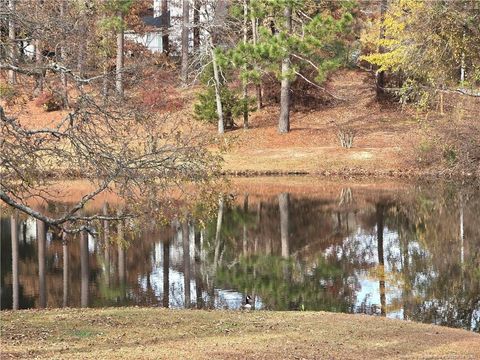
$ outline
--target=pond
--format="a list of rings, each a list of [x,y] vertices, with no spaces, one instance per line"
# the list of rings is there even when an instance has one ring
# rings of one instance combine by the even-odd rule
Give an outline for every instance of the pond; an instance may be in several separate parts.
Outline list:
[[[64,245],[60,238],[32,218],[3,216],[1,221],[1,309],[57,307],[151,306],[228,309],[240,309],[247,294],[253,297],[254,309],[275,310],[325,311],[367,314],[443,325],[480,331],[480,197],[478,188],[451,184],[365,183],[321,180],[312,178],[282,179],[242,179],[232,182],[232,193],[220,200],[217,214],[205,222],[172,220],[167,226],[149,227],[126,233],[124,225],[100,225],[95,236],[84,233]]]

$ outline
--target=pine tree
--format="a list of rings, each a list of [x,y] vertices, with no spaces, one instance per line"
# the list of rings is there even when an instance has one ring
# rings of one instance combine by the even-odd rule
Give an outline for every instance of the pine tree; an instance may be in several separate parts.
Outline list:
[[[353,17],[350,12],[354,5],[352,1],[339,1],[334,3],[327,1],[314,2],[309,0],[296,1],[292,0],[251,0],[249,6],[254,17],[261,19],[258,29],[259,36],[255,43],[251,42],[247,43],[241,42],[230,54],[233,64],[243,69],[242,77],[247,79],[258,80],[263,72],[270,72],[275,74],[281,83],[281,105],[278,129],[279,133],[287,133],[290,129],[290,86],[297,76],[316,86],[325,80],[328,72],[339,67],[342,63],[342,57],[344,53],[344,38],[349,32]],[[315,79],[309,79],[303,74],[306,67],[313,67],[316,71],[317,75]],[[244,66],[244,64],[257,64],[258,66]]]

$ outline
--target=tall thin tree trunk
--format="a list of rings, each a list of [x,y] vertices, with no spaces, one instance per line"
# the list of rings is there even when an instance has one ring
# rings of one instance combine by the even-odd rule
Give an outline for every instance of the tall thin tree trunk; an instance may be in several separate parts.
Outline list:
[[[168,308],[169,306],[169,277],[170,255],[170,241],[164,241],[162,245],[163,249],[163,303],[163,307]]]
[[[282,79],[281,84],[280,115],[278,129],[279,133],[288,133],[290,130],[290,90],[291,82],[289,78],[290,66],[290,56],[286,56],[282,61],[281,72]],[[292,30],[292,8],[287,5],[284,11],[285,22],[285,26],[288,34],[290,34]]]
[[[102,87],[102,95],[104,103],[108,102],[107,101],[108,94],[109,90],[109,66],[108,64],[109,60],[109,56],[107,51],[103,47],[102,51],[103,63],[102,68],[103,72]],[[105,12],[102,16],[102,21],[106,21],[106,14]],[[103,40],[105,40],[107,36],[106,33],[102,34]]]
[[[217,112],[218,120],[218,133],[223,135],[225,126],[230,124],[223,124],[225,122],[221,97],[221,89],[223,84],[220,79],[220,69],[215,54],[215,48],[218,42],[219,35],[220,35],[219,31],[225,23],[228,12],[228,5],[226,1],[222,0],[218,0],[216,6],[215,10],[215,14],[212,26],[213,26],[213,30],[211,34],[209,39],[210,45],[210,53],[212,58],[212,62],[214,75],[214,79],[216,103]]]
[[[46,253],[46,225],[42,220],[37,220],[36,224],[37,230],[38,256],[39,285],[39,308],[45,308],[47,303],[46,290],[46,265],[45,261]]]
[[[182,13],[182,26],[181,43],[182,47],[181,54],[181,79],[184,86],[186,86],[188,79],[188,65],[189,31],[189,0],[183,0],[182,5],[183,12]]]
[[[383,0],[381,1],[380,10],[380,20],[381,22],[379,38],[382,40],[385,38],[385,28],[383,24],[388,5],[388,0]],[[385,81],[385,75],[384,71],[381,71],[376,73],[376,89],[377,97],[381,97],[384,93]],[[385,52],[384,46],[380,46],[378,50],[381,54]]]
[[[44,84],[44,79],[43,72],[42,68],[43,64],[42,56],[41,43],[39,39],[35,39],[35,56],[36,66],[41,70],[39,75],[36,76],[36,86],[34,91],[34,95],[38,96],[39,95],[43,92]]]
[[[162,52],[168,55],[169,53],[169,42],[168,25],[166,22],[162,35]],[[161,14],[165,22],[168,18],[168,0],[162,0],[161,5]]]
[[[222,195],[219,200],[219,204],[217,220],[216,228],[215,241],[214,262],[214,270],[216,270],[217,269],[220,252],[221,232],[223,218],[224,208],[224,200]]]
[[[200,0],[194,0],[193,7],[194,7],[193,12],[193,42],[194,52],[198,52],[200,48],[200,10],[201,5]]]
[[[87,31],[85,22],[86,14],[84,8],[81,11],[79,22],[79,36],[78,40],[77,59],[77,71],[79,76],[82,77],[84,76],[85,58],[87,45],[86,42],[86,37]]]
[[[384,236],[384,206],[380,204],[376,204],[377,236],[377,249],[378,253],[379,273],[379,286],[381,309],[381,316],[386,316],[386,295],[385,276],[384,253],[384,242],[383,244]]]
[[[68,94],[68,86],[66,74],[63,72],[61,72],[61,81],[63,89],[63,98],[64,106],[68,107],[69,105]],[[64,45],[64,43],[66,40],[64,37],[62,40],[62,44],[60,47],[60,60],[63,66],[64,64],[65,66],[66,53]],[[60,17],[63,21],[65,15],[66,7],[66,1],[62,0],[60,7]]]
[[[80,233],[80,250],[81,272],[81,308],[88,307],[89,303],[89,263],[88,240],[88,234],[85,230]]]
[[[104,239],[103,243],[104,249],[105,274],[105,282],[107,287],[111,286],[110,285],[110,230],[109,223],[106,219],[103,222],[103,227]],[[108,217],[108,203],[104,203],[103,210],[103,214]]]
[[[281,253],[282,257],[289,257],[289,193],[281,193],[278,197],[279,201],[280,221],[281,243]]]
[[[119,11],[118,16],[121,23],[121,27],[117,34],[117,44],[116,67],[116,90],[119,97],[123,99],[124,93],[123,79],[124,61],[124,34],[123,17],[123,13]]]
[[[409,265],[409,251],[408,247],[409,243],[408,236],[401,236],[400,240],[402,245],[402,256],[403,262],[402,266],[403,284],[403,290],[402,294],[403,302],[403,320],[409,320],[411,313],[411,308],[410,304],[412,291],[411,290],[410,278]]]
[[[19,230],[18,221],[18,211],[15,211],[14,215],[11,216],[11,234],[12,256],[12,309],[16,311],[19,307],[19,248],[18,244],[19,240],[18,228]]]
[[[15,0],[9,0],[8,5],[10,14],[9,15],[8,20],[9,48],[8,46],[9,52],[9,60],[12,65],[16,65],[17,56],[16,36],[14,16],[15,16]],[[8,81],[10,85],[16,85],[16,72],[13,70],[8,70]]]
[[[204,307],[203,296],[203,283],[202,279],[201,258],[202,245],[201,242],[201,234],[199,230],[193,229],[194,235],[194,239],[195,251],[194,255],[195,269],[195,274],[196,296],[196,305],[198,309],[202,308]]]
[[[251,18],[252,30],[252,38],[254,46],[258,45],[257,44],[258,38],[258,32],[257,19],[254,17]],[[262,97],[261,78],[259,83],[255,85],[256,91],[256,93],[257,109],[261,109],[263,105],[262,102]],[[258,66],[255,67],[258,69]]]
[[[63,251],[63,307],[67,307],[68,305],[69,289],[69,259],[68,240],[66,232],[65,234],[64,232],[62,240],[63,244],[62,243]]]
[[[124,225],[122,220],[118,224],[118,246],[117,250],[118,254],[118,274],[119,284],[121,291],[121,301],[125,300],[126,284],[126,263],[125,242]]]
[[[184,274],[184,288],[185,308],[191,308],[191,292],[190,283],[191,279],[190,258],[190,246],[189,225],[187,220],[183,222],[182,231],[183,252]]]
[[[224,131],[224,126],[223,107],[221,99],[221,85],[219,71],[217,62],[216,57],[214,51],[213,45],[212,43],[211,52],[213,69],[214,73],[215,91],[216,104],[218,120],[218,133],[223,135]]]
[[[244,130],[248,128],[248,91],[248,85],[246,80],[244,80],[242,85],[243,87],[243,102],[244,100],[243,109],[243,124]],[[243,0],[243,41],[246,46],[248,39],[248,0]],[[248,66],[245,64],[244,69],[246,71]]]

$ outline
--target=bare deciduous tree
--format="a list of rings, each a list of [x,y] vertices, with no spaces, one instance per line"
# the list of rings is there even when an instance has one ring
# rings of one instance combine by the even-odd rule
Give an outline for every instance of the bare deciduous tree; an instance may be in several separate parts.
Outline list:
[[[60,55],[49,58],[42,54],[42,62],[29,61],[15,62],[10,57],[0,59],[0,71],[11,71],[27,80],[43,78],[45,88],[55,88],[56,84],[68,82],[71,89],[70,98],[73,107],[63,118],[57,119],[48,126],[35,127],[26,123],[8,108],[0,107],[1,140],[0,145],[0,200],[37,219],[46,225],[70,233],[90,230],[90,222],[101,220],[110,221],[128,218],[137,219],[150,211],[156,216],[161,217],[165,207],[172,204],[171,200],[166,201],[167,192],[172,193],[174,188],[182,198],[198,196],[199,192],[183,190],[190,184],[211,184],[219,173],[218,156],[212,154],[206,149],[211,139],[198,128],[186,124],[180,119],[172,119],[154,112],[142,105],[142,98],[133,94],[127,98],[114,97],[103,99],[97,96],[102,93],[104,80],[110,76],[99,59],[105,59],[105,54],[101,52],[90,52],[85,54],[82,70],[84,76],[76,69],[77,61],[76,49],[62,45],[67,37],[73,42],[81,37],[82,27],[71,26],[81,16],[73,9],[63,10],[65,22],[54,21],[55,14],[50,6],[59,10],[63,0],[44,3],[36,15],[25,21],[28,7],[18,7],[13,20],[22,26],[22,31],[32,34],[32,39],[39,39],[46,50],[63,48]],[[68,204],[62,213],[51,213],[36,205],[38,202],[47,203],[55,197],[51,189],[65,178],[73,175],[83,177],[90,185],[73,204]],[[156,69],[152,58],[145,56],[136,60],[131,60],[123,67],[121,80],[135,86],[143,82]],[[101,212],[90,214],[81,211],[89,202],[100,194],[108,191],[114,193],[127,204],[122,215]],[[99,26],[103,13],[92,13],[93,19],[87,19],[92,26]],[[92,36],[89,41],[100,41],[101,37]],[[213,193],[215,186],[204,194]],[[111,32],[112,41],[114,45],[115,34]],[[80,13],[88,11],[82,8]]]

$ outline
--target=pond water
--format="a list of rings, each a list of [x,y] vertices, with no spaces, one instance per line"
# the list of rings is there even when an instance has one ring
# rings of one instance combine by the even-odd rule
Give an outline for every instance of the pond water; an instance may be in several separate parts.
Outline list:
[[[33,218],[4,216],[1,220],[1,308],[92,307],[138,305],[148,306],[237,309],[242,306],[246,294],[253,296],[255,309],[276,310],[305,310],[362,313],[463,328],[480,331],[480,197],[478,188],[460,187],[448,184],[424,185],[401,184],[392,186],[329,183],[306,187],[269,186],[267,191],[253,180],[247,186],[220,201],[218,213],[202,226],[193,220],[181,222],[174,221],[168,226],[141,229],[128,235],[122,225],[99,226],[98,235],[78,236],[66,244]],[[129,246],[119,245],[118,239],[124,233]],[[12,236],[12,229],[17,229],[17,236]]]

